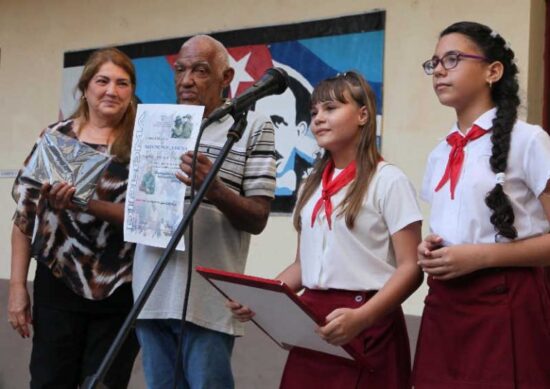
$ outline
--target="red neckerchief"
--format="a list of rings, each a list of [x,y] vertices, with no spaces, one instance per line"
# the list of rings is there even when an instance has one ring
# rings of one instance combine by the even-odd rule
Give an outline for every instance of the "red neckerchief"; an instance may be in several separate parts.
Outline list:
[[[315,205],[312,213],[311,226],[313,226],[318,213],[322,205],[324,206],[328,224],[331,230],[331,216],[333,208],[331,201],[331,197],[352,181],[356,175],[356,162],[352,161],[335,179],[331,179],[335,168],[334,163],[331,159],[325,167],[322,176],[322,192],[321,196]]]
[[[467,144],[467,143],[480,137],[489,132],[476,125],[473,125],[470,131],[464,136],[455,131],[446,138],[448,144],[452,146],[449,156],[448,162],[444,173],[439,183],[434,190],[437,192],[444,186],[446,182],[450,180],[450,185],[451,199],[454,199],[455,190],[460,176],[464,160],[464,148]]]

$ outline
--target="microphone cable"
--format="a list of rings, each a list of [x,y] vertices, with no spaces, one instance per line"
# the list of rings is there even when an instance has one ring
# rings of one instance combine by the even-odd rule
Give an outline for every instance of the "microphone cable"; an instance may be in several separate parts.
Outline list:
[[[176,353],[176,359],[174,367],[173,382],[173,389],[177,389],[177,384],[179,376],[178,371],[179,365],[183,363],[182,358],[183,339],[186,323],[186,316],[190,291],[192,273],[193,255],[193,218],[191,218],[188,228],[189,246],[186,250],[188,253],[187,280],[184,296],[181,320],[180,332],[178,336],[178,345]],[[189,204],[193,202],[195,194],[195,178],[196,162],[201,140],[203,133],[207,126],[201,125],[195,144],[191,167],[191,180]],[[185,379],[185,373],[182,368],[183,375],[182,379]],[[184,193],[184,211],[185,209],[185,199],[186,195]],[[185,232],[182,238],[185,239]],[[206,118],[202,120],[205,123]]]

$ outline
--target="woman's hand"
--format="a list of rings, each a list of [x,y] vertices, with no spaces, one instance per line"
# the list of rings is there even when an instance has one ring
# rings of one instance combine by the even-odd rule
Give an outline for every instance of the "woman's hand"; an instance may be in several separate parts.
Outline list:
[[[246,322],[252,319],[252,318],[255,314],[255,313],[251,311],[248,307],[244,306],[237,302],[233,301],[227,301],[225,304],[227,308],[229,308],[236,319],[241,322]]]
[[[13,329],[15,330],[24,338],[30,337],[30,324],[32,324],[32,319],[30,305],[30,298],[25,284],[17,285],[11,285],[10,283],[8,302],[8,320]]]
[[[40,192],[42,197],[46,198],[51,208],[58,211],[63,210],[79,211],[81,210],[78,206],[73,203],[72,199],[76,189],[75,187],[65,182],[61,183],[56,183],[53,185],[46,183],[43,184]]]
[[[365,322],[359,314],[358,309],[346,308],[338,308],[331,312],[326,318],[327,324],[324,326],[317,329],[317,332],[321,338],[331,344],[339,346],[346,344],[354,338],[370,324]]]

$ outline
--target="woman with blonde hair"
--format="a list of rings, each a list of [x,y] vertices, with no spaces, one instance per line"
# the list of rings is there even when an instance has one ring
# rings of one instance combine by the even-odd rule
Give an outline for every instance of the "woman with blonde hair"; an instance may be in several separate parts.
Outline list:
[[[30,186],[21,179],[21,171],[15,181],[12,194],[17,204],[12,232],[12,248],[8,314],[9,323],[24,338],[29,337],[31,324],[33,328],[33,346],[30,364],[31,388],[77,388],[85,378],[95,372],[117,333],[133,303],[131,285],[133,245],[124,242],[122,229],[133,125],[136,108],[135,88],[136,84],[135,70],[130,59],[118,49],[108,48],[94,52],[85,65],[77,87],[82,95],[78,108],[70,118],[48,126],[42,133],[62,133],[113,157],[99,179],[94,196],[84,208],[74,205],[73,198],[76,189],[68,183],[44,184],[40,189]],[[133,333],[126,341],[105,380],[105,384],[111,388],[123,388],[127,386],[134,360],[140,348]],[[26,285],[28,270],[31,256],[37,260],[32,307]]]

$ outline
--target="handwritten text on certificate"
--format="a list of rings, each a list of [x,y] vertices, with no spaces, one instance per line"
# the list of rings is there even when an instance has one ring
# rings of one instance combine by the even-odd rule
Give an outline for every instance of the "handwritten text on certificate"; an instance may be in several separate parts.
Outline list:
[[[127,197],[125,204],[124,237],[126,241],[144,244],[157,247],[166,247],[167,244],[182,218],[184,207],[185,185],[176,178],[175,173],[179,170],[180,156],[188,150],[193,150],[201,123],[204,107],[199,106],[168,104],[139,104],[134,129]],[[186,249],[182,238],[176,249],[181,250]]]

